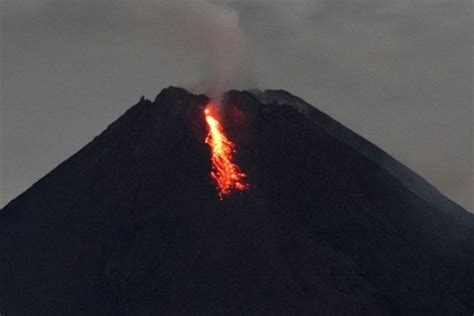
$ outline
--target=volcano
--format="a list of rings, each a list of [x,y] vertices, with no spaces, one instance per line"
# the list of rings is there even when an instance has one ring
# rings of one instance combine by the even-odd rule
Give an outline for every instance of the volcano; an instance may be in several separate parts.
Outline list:
[[[216,119],[230,145],[232,171],[238,175],[230,193],[220,195],[209,134],[205,113],[210,100],[206,95],[194,95],[181,88],[170,87],[161,91],[154,101],[142,99],[81,150],[65,161],[0,211],[0,314],[8,315],[471,315],[474,310],[474,216],[445,197],[426,181],[377,147],[299,98],[283,90],[228,91],[223,97]]]

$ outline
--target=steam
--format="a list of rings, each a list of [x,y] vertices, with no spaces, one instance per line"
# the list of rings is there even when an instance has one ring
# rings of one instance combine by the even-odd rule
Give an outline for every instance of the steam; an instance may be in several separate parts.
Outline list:
[[[199,77],[191,79],[187,82],[178,83],[194,92],[207,94],[214,98],[219,98],[222,92],[231,88],[250,88],[254,83],[250,65],[249,50],[249,40],[241,29],[239,22],[239,17],[235,10],[222,4],[215,4],[205,0],[183,0],[179,1],[163,0],[159,1],[143,0],[139,1],[129,2],[130,9],[142,23],[148,23],[156,28],[157,43],[164,49],[169,50],[179,57],[184,55],[198,64]],[[185,73],[193,73],[187,69],[183,69]]]

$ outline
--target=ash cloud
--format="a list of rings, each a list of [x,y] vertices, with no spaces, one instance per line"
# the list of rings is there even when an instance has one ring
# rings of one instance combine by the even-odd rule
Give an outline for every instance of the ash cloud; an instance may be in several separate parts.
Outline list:
[[[216,95],[229,88],[283,88],[303,98],[383,148],[426,178],[465,207],[474,209],[471,193],[474,189],[473,161],[472,64],[472,2],[462,0],[406,1],[398,0],[282,1],[192,0],[170,1],[148,0],[127,1],[73,0],[7,0],[2,3],[2,191],[2,205],[18,194],[97,134],[141,95],[153,98],[161,88],[171,85],[183,86],[191,90]]]
[[[217,5],[205,0],[159,1],[145,1],[126,3],[127,10],[131,11],[138,22],[152,25],[156,30],[156,35],[162,49],[176,55],[185,54],[188,58],[193,59],[199,66],[199,73],[195,74],[196,78],[185,80],[182,85],[196,92],[205,92],[216,97],[221,93],[230,88],[248,88],[255,84],[249,64],[249,41],[239,24],[239,17],[236,11],[227,5]]]

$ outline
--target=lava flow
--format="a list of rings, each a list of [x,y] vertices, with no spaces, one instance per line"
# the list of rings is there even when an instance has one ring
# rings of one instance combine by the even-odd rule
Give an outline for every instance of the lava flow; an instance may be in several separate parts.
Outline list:
[[[212,167],[211,176],[215,182],[219,191],[219,196],[221,200],[236,190],[241,191],[248,189],[249,185],[245,182],[246,174],[241,172],[237,164],[233,162],[233,155],[235,152],[235,146],[232,141],[227,138],[221,124],[216,117],[216,106],[209,102],[204,111],[205,118],[209,129],[205,142],[210,146],[212,155],[211,154]]]

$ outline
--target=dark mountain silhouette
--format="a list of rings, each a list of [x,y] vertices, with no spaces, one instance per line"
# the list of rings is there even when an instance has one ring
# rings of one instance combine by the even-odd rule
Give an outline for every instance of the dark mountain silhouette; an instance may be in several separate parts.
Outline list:
[[[202,110],[209,100],[205,95],[193,95],[182,89],[170,87],[162,91],[153,102],[143,98],[90,143],[11,202],[0,213],[0,314],[9,315],[299,315],[471,315],[474,310],[474,216],[446,198],[427,182],[378,148],[297,97],[280,90],[226,92],[222,104],[222,122],[229,137],[237,146],[236,162],[248,176],[250,190],[236,193],[221,201],[209,174],[211,167],[209,147],[204,142],[207,132]]]

